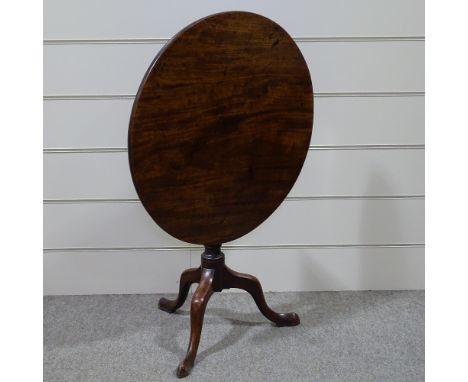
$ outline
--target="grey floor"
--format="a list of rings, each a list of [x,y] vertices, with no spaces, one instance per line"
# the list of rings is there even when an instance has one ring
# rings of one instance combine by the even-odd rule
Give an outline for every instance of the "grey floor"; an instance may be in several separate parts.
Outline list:
[[[261,316],[249,295],[242,293],[217,293],[211,298],[206,314],[202,338],[195,366],[186,381],[424,381],[424,291],[374,292],[269,293],[266,297],[270,305],[279,311],[295,311],[300,315],[301,325],[290,328],[276,328]],[[117,381],[134,382],[176,380],[175,371],[177,364],[184,357],[189,335],[189,302],[178,313],[170,315],[157,309],[158,295],[108,295],[104,296],[69,296],[44,298],[44,381]]]

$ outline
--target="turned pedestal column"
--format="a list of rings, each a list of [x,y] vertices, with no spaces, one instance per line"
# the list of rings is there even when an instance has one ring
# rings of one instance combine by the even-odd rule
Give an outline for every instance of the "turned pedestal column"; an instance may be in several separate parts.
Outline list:
[[[144,208],[161,229],[155,231],[155,246],[175,245],[169,235],[186,242],[205,246],[200,267],[183,271],[180,281],[179,294],[175,300],[160,299],[159,308],[172,313],[183,304],[193,283],[198,283],[191,305],[191,332],[187,354],[177,370],[178,377],[185,377],[193,366],[199,343],[205,310],[211,295],[224,289],[239,288],[249,293],[265,317],[280,327],[300,324],[296,313],[277,313],[267,306],[260,283],[255,277],[235,272],[227,267],[220,245],[238,239],[245,245],[261,245],[281,242],[281,235],[256,237],[254,233],[242,238],[261,224],[277,209],[290,191],[299,175],[309,148],[313,117],[313,91],[307,64],[293,39],[277,24],[262,16],[246,12],[224,12],[196,21],[175,35],[158,53],[145,74],[135,99],[131,115],[128,139],[129,165],[136,190]],[[286,231],[289,222],[284,222]]]

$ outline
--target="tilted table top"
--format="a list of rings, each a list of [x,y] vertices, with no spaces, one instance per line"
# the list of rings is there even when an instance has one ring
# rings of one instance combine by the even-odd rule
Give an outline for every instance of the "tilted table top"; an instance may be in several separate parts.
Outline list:
[[[143,206],[160,227],[176,238],[194,244],[215,245],[231,241],[250,232],[263,222],[284,200],[298,176],[308,151],[313,122],[313,91],[307,64],[293,39],[278,25],[265,17],[245,12],[226,12],[207,17],[188,26],[168,42],[153,61],[142,82],[135,100],[130,120],[128,143],[130,167],[134,184]]]

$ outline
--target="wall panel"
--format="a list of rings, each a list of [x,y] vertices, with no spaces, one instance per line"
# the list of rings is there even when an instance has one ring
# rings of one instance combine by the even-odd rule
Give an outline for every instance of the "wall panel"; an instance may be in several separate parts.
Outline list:
[[[261,282],[265,291],[290,291],[392,289],[424,289],[424,249],[420,247],[413,248],[361,248],[281,249],[225,250],[227,265],[233,268],[257,275]],[[78,295],[83,294],[177,293],[180,272],[189,267],[189,252],[192,253],[192,264],[198,264],[200,249],[179,251],[92,251],[50,252],[44,253],[44,292],[49,295],[60,294]],[[239,291],[234,289],[222,293]],[[188,302],[184,308],[188,308]]]
[[[424,149],[392,149],[390,150],[310,150],[299,178],[289,195],[293,197],[302,197],[330,195],[335,196],[357,196],[419,195],[424,194]],[[128,166],[128,156],[125,151],[115,153],[50,153],[44,155],[44,199],[137,198]]]
[[[295,38],[309,66],[316,95],[312,147],[300,177],[286,202],[259,228],[229,245],[226,250],[229,266],[258,275],[267,290],[420,289],[424,285],[424,0],[296,0],[292,2],[277,0],[252,2],[248,0],[167,2],[159,0],[44,0],[44,149],[44,294],[139,293],[174,292],[182,269],[199,262],[200,249],[174,239],[155,225],[137,200],[129,175],[126,150],[128,122],[134,96],[147,67],[164,43],[180,29],[196,19],[217,12],[236,9],[257,12],[277,21]]]
[[[314,127],[312,143],[314,146],[321,145],[417,144],[424,144],[424,97],[418,96],[402,97],[315,97]],[[46,149],[59,148],[127,147],[128,125],[133,99],[116,99],[112,100],[44,100],[44,145]]]
[[[191,265],[188,251],[127,251],[97,252],[53,252],[44,254],[44,294],[49,295],[113,294],[130,293],[153,293],[157,291],[174,293],[178,291],[180,273]]]
[[[419,199],[349,200],[335,200],[314,200],[288,201],[282,204],[265,222],[252,232],[232,243],[238,245],[258,246],[278,244],[283,245],[306,244],[310,245],[357,244],[424,243],[424,200]],[[101,203],[88,203],[44,204],[44,247],[49,248],[98,248],[187,246],[166,233],[153,222],[140,203],[121,203],[103,202]]]
[[[44,39],[87,39],[169,37],[193,21],[213,13],[229,10],[245,10],[259,13],[273,19],[279,23],[294,36],[377,36],[424,35],[424,0],[419,0],[351,0],[294,0],[286,3],[280,0],[258,1],[254,2],[246,0],[237,1],[229,0],[221,2],[209,0],[177,2],[169,2],[161,0],[102,0],[98,2],[91,0],[44,0]]]
[[[424,90],[424,43],[420,41],[414,42],[399,42],[323,42],[315,43],[307,42],[298,44],[309,66],[315,92],[389,92],[404,91],[411,92]],[[44,45],[44,95],[81,95],[136,94],[139,85],[148,67],[161,48],[162,44],[103,44],[85,45]]]

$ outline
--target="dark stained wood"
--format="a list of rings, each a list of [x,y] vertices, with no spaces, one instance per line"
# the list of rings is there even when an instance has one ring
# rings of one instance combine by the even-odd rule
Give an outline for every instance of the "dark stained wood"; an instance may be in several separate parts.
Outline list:
[[[243,289],[249,293],[253,298],[257,306],[263,315],[278,326],[297,326],[300,322],[299,316],[295,313],[278,313],[274,311],[267,305],[261,285],[258,279],[251,275],[239,273],[230,269],[227,266],[224,277],[224,285],[226,289],[233,288]]]
[[[300,172],[307,153],[312,130],[313,110],[313,90],[307,66],[296,44],[280,26],[261,16],[244,12],[228,12],[207,17],[192,24],[175,36],[153,61],[140,86],[131,115],[128,142],[130,167],[134,184],[143,205],[154,220],[171,235],[188,242],[205,245],[200,268],[187,269],[181,276],[178,297],[174,300],[160,299],[159,308],[172,314],[185,303],[191,283],[200,283],[191,302],[191,331],[187,353],[177,370],[177,377],[187,377],[194,363],[200,339],[206,306],[212,294],[230,288],[240,288],[250,293],[262,314],[278,326],[294,326],[300,323],[297,313],[277,313],[267,305],[260,282],[252,276],[235,272],[226,266],[221,244],[244,235],[258,226],[278,207],[290,190]]]
[[[290,190],[299,174],[308,151],[313,119],[313,90],[307,66],[301,53],[292,38],[276,23],[259,15],[245,12],[228,12],[207,17],[192,24],[176,35],[154,60],[144,78],[137,95],[131,115],[128,141],[130,168],[138,195],[145,208],[158,225],[174,237],[187,242],[206,245],[221,244],[243,236],[258,226],[279,206]]]
[[[278,313],[274,311],[267,305],[261,285],[257,278],[250,275],[238,273],[225,266],[225,257],[218,245],[213,247],[206,247],[201,260],[201,267],[187,270],[182,274],[179,294],[174,301],[163,298],[159,301],[160,309],[172,313],[178,308],[182,306],[187,296],[187,292],[190,285],[195,282],[199,282],[199,286],[193,295],[190,312],[191,320],[191,328],[188,349],[185,357],[178,366],[177,375],[180,378],[186,377],[192,368],[196,357],[201,335],[204,315],[209,299],[214,292],[220,292],[225,289],[238,288],[247,291],[253,298],[259,309],[264,316],[278,326],[294,326],[300,323],[299,316],[295,313]]]
[[[189,344],[186,356],[183,361],[179,365],[177,371],[177,375],[179,378],[186,377],[190,372],[195,360],[200,340],[204,316],[207,304],[213,292],[213,285],[214,269],[202,268],[200,283],[192,298],[190,314],[191,320],[191,327]]]
[[[182,306],[187,298],[190,287],[193,283],[198,283],[200,280],[201,272],[201,268],[199,267],[185,270],[182,274],[180,279],[179,286],[179,293],[177,299],[173,300],[169,300],[162,297],[159,302],[159,308],[169,313],[175,312],[178,308]]]

